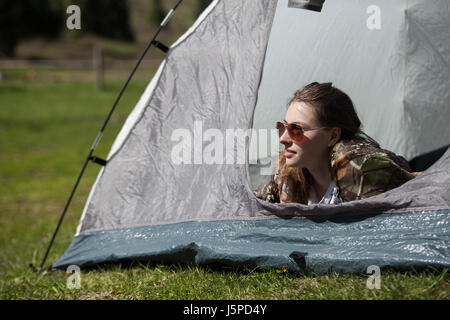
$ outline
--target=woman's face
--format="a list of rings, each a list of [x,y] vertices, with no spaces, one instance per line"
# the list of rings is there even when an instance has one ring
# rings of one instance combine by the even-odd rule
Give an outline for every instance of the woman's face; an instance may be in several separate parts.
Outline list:
[[[324,127],[318,121],[314,109],[304,102],[292,102],[288,109],[285,119],[286,123],[295,123],[305,129],[303,138],[299,141],[294,141],[289,135],[287,129],[280,138],[280,143],[285,146],[284,154],[286,159],[286,165],[290,167],[306,168],[311,169],[322,166],[329,161],[329,147],[333,146],[338,140],[340,136],[336,138],[338,128],[330,129],[308,130],[308,129]]]

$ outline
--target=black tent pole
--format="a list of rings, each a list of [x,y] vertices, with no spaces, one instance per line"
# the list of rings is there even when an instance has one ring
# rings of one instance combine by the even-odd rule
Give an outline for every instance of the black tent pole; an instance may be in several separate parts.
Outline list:
[[[183,0],[178,0],[174,7],[170,10],[160,25],[152,38],[141,55],[114,103],[95,140],[91,147],[83,166],[61,215],[57,225],[39,268],[35,268],[33,264],[29,265],[34,271],[39,272],[42,270],[54,241],[74,195],[81,179],[90,160],[94,160],[96,162],[106,164],[101,159],[97,161],[97,158],[92,156],[95,149],[102,136],[105,129],[111,117],[128,85],[142,61],[148,51],[152,45],[156,45],[160,48],[168,49],[163,45],[156,41],[155,41],[160,32],[165,26]]]

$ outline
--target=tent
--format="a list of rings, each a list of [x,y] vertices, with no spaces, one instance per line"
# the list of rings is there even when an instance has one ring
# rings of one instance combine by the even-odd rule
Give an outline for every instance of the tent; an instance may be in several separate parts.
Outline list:
[[[152,261],[285,268],[296,271],[313,270],[320,272],[365,272],[370,265],[404,268],[432,266],[449,268],[450,212],[450,149],[420,176],[395,189],[371,198],[334,205],[272,204],[257,199],[251,191],[268,178],[268,160],[279,152],[277,142],[271,141],[273,124],[285,114],[286,103],[295,90],[312,81],[330,82],[347,93],[353,100],[366,132],[386,148],[409,159],[449,145],[450,136],[450,8],[448,0],[379,0],[375,6],[370,0],[325,1],[321,10],[321,1],[281,0],[214,0],[182,38],[174,43],[117,137],[90,193],[73,241],[51,268],[61,268],[71,265],[83,266],[126,259],[142,259]],[[247,134],[239,144],[239,132]],[[315,10],[304,10],[305,5]]]

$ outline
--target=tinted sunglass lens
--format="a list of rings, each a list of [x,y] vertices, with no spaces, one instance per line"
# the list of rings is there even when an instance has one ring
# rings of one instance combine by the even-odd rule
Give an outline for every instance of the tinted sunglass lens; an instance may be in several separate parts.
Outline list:
[[[294,140],[298,141],[302,139],[303,135],[303,131],[301,127],[294,124],[289,124],[288,126],[288,130],[290,137]]]
[[[285,130],[285,127],[283,123],[279,122],[277,122],[276,126],[278,130],[279,136],[280,137],[284,134]]]
[[[299,126],[295,124],[288,124],[287,127],[288,133],[291,139],[298,141],[302,140],[303,136],[303,129]],[[280,139],[284,133],[286,129],[285,123],[277,122],[277,127]]]

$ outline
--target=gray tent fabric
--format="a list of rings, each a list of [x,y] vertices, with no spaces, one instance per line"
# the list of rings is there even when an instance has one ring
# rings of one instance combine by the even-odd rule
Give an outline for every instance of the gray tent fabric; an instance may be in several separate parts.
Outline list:
[[[267,0],[242,1],[224,0],[213,2],[189,32],[170,48],[168,55],[125,125],[110,153],[107,164],[101,171],[89,197],[74,240],[52,268],[61,268],[73,264],[82,266],[124,259],[141,259],[166,262],[217,263],[232,265],[286,268],[297,271],[310,269],[320,272],[362,272],[370,265],[401,267],[449,267],[450,214],[450,150],[420,176],[395,189],[371,198],[334,205],[274,204],[262,201],[253,195],[248,160],[249,142],[245,143],[246,161],[218,164],[196,163],[197,151],[206,149],[211,142],[203,140],[199,146],[195,140],[189,163],[174,163],[171,158],[174,146],[179,142],[172,139],[174,130],[182,128],[196,136],[212,129],[225,133],[227,129],[250,129],[254,122],[254,113],[260,96],[258,92],[263,81],[264,65],[270,57],[266,50],[276,21],[277,1]],[[234,155],[241,150],[234,144]]]
[[[318,273],[337,272],[366,272],[370,265],[403,269],[412,268],[419,269],[431,266],[439,268],[449,267],[449,232],[448,210],[397,214],[382,214],[357,222],[339,222],[327,221],[319,223],[306,219],[235,220],[207,222],[193,222],[147,227],[128,228],[85,233],[76,237],[66,251],[52,267],[61,268],[70,265],[88,266],[104,262],[113,262],[130,259],[169,263],[217,264],[230,266],[284,268],[296,272],[314,271]]]

